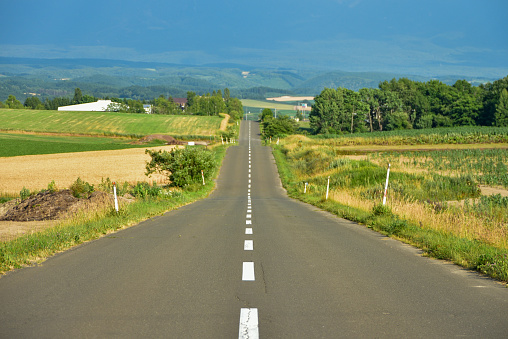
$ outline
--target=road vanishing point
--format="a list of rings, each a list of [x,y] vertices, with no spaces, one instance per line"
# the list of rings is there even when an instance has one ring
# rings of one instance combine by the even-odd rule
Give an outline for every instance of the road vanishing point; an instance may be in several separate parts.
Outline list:
[[[449,263],[424,257],[419,250],[374,232],[364,226],[342,219],[287,197],[281,185],[270,148],[261,145],[258,123],[242,121],[239,145],[228,149],[214,192],[207,198],[54,256],[39,265],[10,272],[0,279],[0,338],[150,338],[447,338],[460,337],[483,338],[508,338],[508,289],[495,281]]]

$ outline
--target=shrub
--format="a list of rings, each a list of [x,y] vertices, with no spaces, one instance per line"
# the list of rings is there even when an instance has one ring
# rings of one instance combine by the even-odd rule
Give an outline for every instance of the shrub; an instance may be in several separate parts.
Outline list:
[[[70,190],[71,190],[74,197],[78,198],[82,198],[87,197],[93,192],[94,192],[94,186],[84,181],[78,177],[78,179],[71,185]]]
[[[146,153],[150,155],[152,159],[146,166],[146,175],[148,176],[153,173],[160,173],[167,176],[172,186],[185,187],[194,183],[199,183],[202,179],[201,172],[202,170],[207,181],[214,171],[216,164],[213,153],[203,148],[193,147],[187,147],[182,149],[175,149],[170,152],[164,151],[156,151],[146,150]]]
[[[158,186],[155,181],[151,187],[149,183],[143,182],[138,182],[133,188],[131,192],[132,195],[138,198],[155,197],[157,197],[163,195],[163,192],[162,187]]]
[[[392,215],[392,212],[390,207],[386,205],[378,204],[374,206],[372,211],[373,215],[378,216],[388,216]]]
[[[51,193],[53,193],[57,191],[58,191],[58,189],[54,180],[52,180],[48,185],[48,186],[47,190]]]
[[[20,192],[20,197],[22,200],[27,199],[30,195],[30,190],[25,187],[23,187],[23,188]]]

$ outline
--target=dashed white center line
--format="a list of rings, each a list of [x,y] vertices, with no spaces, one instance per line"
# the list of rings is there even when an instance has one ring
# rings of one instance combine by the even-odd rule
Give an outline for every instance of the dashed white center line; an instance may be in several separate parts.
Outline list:
[[[240,313],[239,334],[239,339],[259,339],[258,309],[256,308],[242,308]]]
[[[251,228],[246,228],[245,230],[245,234],[250,235],[248,234],[252,235],[253,233],[253,229]]]
[[[252,224],[252,220],[246,220],[246,224],[251,225]]]
[[[243,262],[242,281],[255,281],[254,270],[254,262]]]
[[[249,209],[248,208],[247,213],[252,213],[252,211],[253,210]]]
[[[247,251],[253,251],[253,240],[245,240],[244,245],[244,250]]]
[[[252,217],[252,215],[251,214],[247,214],[246,217],[247,219],[251,219]]]

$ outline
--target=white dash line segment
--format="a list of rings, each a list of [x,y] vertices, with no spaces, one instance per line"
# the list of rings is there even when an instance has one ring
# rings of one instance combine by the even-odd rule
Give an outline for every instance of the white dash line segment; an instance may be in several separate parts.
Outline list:
[[[240,313],[239,332],[239,339],[259,339],[258,308],[242,308]]]
[[[254,268],[254,262],[243,262],[242,281],[255,281]]]
[[[245,240],[244,245],[244,250],[247,251],[253,251],[253,240]]]

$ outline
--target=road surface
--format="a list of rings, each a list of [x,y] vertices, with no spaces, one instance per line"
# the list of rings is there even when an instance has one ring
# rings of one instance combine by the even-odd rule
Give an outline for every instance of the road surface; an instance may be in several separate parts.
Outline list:
[[[208,198],[52,257],[41,265],[11,272],[0,279],[0,338],[137,337],[196,338],[393,338],[445,337],[508,338],[508,289],[496,282],[448,263],[422,257],[418,250],[376,233],[364,227],[318,210],[314,207],[287,198],[281,186],[270,149],[261,145],[258,123],[242,122],[239,146],[229,148],[214,193]]]

